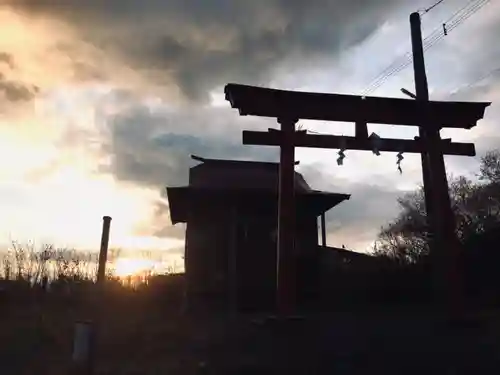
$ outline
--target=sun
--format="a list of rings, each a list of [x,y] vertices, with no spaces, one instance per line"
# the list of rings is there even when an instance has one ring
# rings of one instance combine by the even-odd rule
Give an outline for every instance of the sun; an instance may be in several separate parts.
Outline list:
[[[154,268],[154,262],[150,260],[141,258],[120,258],[115,261],[113,266],[114,270],[114,274],[119,277],[123,277],[139,275]]]

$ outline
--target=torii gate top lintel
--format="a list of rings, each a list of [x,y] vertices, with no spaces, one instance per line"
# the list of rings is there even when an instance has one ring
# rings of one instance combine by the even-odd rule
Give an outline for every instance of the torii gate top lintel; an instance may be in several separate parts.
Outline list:
[[[249,115],[266,117],[347,122],[357,122],[414,126],[437,125],[441,127],[471,129],[484,115],[485,109],[492,103],[488,102],[466,102],[420,101],[409,99],[378,97],[367,97],[352,95],[325,93],[317,93],[281,90],[229,83],[225,87],[225,96],[233,108],[237,108],[241,115]]]

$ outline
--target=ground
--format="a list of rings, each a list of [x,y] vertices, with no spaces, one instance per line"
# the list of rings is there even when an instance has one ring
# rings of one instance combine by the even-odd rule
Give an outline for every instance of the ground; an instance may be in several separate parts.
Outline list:
[[[16,304],[2,310],[0,329],[0,374],[70,374],[73,329],[76,320],[101,317],[94,374],[239,374],[283,373],[294,374],[479,374],[500,373],[500,312],[492,311],[471,314],[471,318],[454,323],[423,310],[390,308],[371,310],[356,310],[310,315],[301,320],[276,321],[257,315],[240,315],[212,314],[182,315],[177,308],[131,296],[118,300],[106,300],[99,310],[68,303],[41,307]]]

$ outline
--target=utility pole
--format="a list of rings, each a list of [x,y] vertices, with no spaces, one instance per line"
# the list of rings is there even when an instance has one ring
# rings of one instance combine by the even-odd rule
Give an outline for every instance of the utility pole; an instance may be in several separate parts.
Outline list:
[[[451,205],[443,153],[440,147],[440,124],[432,123],[423,124],[419,129],[421,139],[429,145],[429,153],[422,153],[422,164],[426,209],[428,221],[433,232],[430,243],[432,260],[438,289],[438,298],[445,297],[448,307],[455,308],[460,307],[461,289],[458,270],[458,262],[460,245],[455,232],[455,220]],[[422,38],[420,13],[416,12],[410,15],[411,35],[416,95],[416,100],[429,101],[428,87],[425,66]]]
[[[411,34],[411,39],[413,58],[415,89],[415,94],[414,99],[421,101],[429,101],[428,85],[425,68],[424,54],[423,47],[421,29],[421,21],[419,12],[415,12],[410,15]],[[430,169],[428,162],[428,153],[421,152],[421,157],[424,191],[426,213],[428,224],[432,231],[434,227],[432,224],[433,215],[432,210],[433,206],[431,194],[432,190],[431,184]],[[419,126],[419,135],[422,140],[427,140],[428,134],[424,126]]]

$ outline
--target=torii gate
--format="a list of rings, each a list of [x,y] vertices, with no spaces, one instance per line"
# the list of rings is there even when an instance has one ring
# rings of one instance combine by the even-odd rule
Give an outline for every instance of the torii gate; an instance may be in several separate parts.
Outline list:
[[[302,147],[361,150],[371,150],[428,154],[430,180],[424,182],[424,187],[432,198],[433,211],[452,216],[445,170],[436,162],[443,154],[475,156],[475,146],[470,143],[453,143],[450,139],[441,140],[437,131],[437,137],[411,140],[368,137],[367,123],[418,126],[428,131],[435,131],[443,127],[469,129],[476,125],[477,121],[483,118],[487,103],[419,101],[406,99],[288,91],[234,84],[228,84],[225,88],[226,100],[243,115],[274,117],[281,126],[281,130],[271,129],[267,132],[243,131],[243,144],[280,146],[279,182],[277,307],[280,314],[290,313],[294,307],[295,279],[294,260],[294,179],[295,147]],[[453,295],[449,287],[457,284],[456,276],[453,272],[458,242],[453,227],[443,224],[450,216],[437,216],[431,223],[437,238],[433,253],[446,260],[438,269],[446,265],[447,296]],[[355,137],[308,134],[304,131],[296,131],[295,126],[299,119],[348,122],[355,122]],[[445,193],[449,200],[443,199]]]

